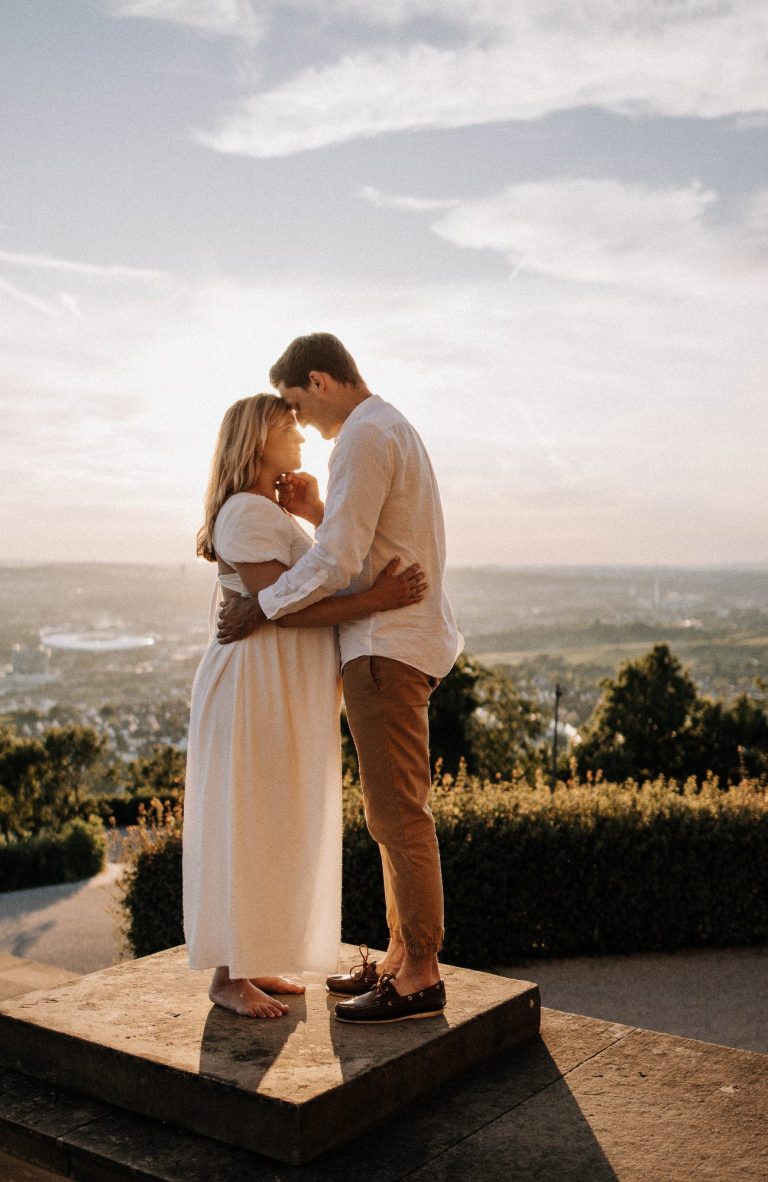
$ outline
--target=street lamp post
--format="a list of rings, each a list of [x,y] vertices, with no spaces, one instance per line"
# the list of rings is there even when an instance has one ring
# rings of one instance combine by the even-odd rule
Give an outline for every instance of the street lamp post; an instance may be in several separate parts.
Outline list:
[[[562,689],[560,683],[556,683],[555,690],[554,721],[552,752],[551,791],[554,792],[556,788],[557,774],[558,738],[559,710],[559,705],[562,694]]]

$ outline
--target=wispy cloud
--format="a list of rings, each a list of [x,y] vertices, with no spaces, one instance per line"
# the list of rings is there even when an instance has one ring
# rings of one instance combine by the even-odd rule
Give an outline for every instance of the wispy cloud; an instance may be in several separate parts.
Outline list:
[[[47,316],[54,316],[58,314],[59,309],[49,302],[41,299],[37,296],[0,277],[0,290],[13,299]]]
[[[110,0],[110,10],[117,16],[167,22],[182,25],[207,34],[232,36],[250,40],[259,40],[263,34],[265,26],[265,17],[250,0]]]
[[[38,270],[59,272],[74,276],[91,277],[113,280],[148,282],[158,282],[168,278],[167,273],[159,270],[132,267],[113,264],[92,264],[79,261],[62,259],[42,254],[12,252],[0,250],[0,263],[16,267]]]
[[[334,62],[311,66],[272,89],[257,93],[238,104],[211,130],[197,130],[195,139],[221,152],[271,158],[393,131],[456,127],[509,120],[529,120],[554,111],[592,105],[623,113],[710,118],[768,110],[768,72],[765,67],[768,38],[768,8],[759,0],[660,0],[641,4],[634,0],[585,0],[577,5],[561,0],[521,0],[517,5],[485,4],[474,17],[468,4],[453,0],[447,11],[457,22],[460,42],[448,48],[424,41],[346,54]],[[398,5],[398,12],[439,12],[438,5]]]
[[[360,187],[359,193],[362,198],[377,208],[386,208],[411,212],[430,212],[452,208],[460,204],[459,199],[447,198],[423,198],[408,196],[389,195],[372,186],[365,185]]]
[[[524,257],[526,271],[582,283],[603,283],[693,294],[724,284],[756,277],[763,281],[768,273],[767,199],[757,194],[739,222],[721,222],[711,216],[718,196],[694,183],[684,188],[660,189],[608,179],[599,180],[578,178],[514,185],[486,198],[462,202],[433,223],[434,232],[459,246],[498,250],[516,267]]]

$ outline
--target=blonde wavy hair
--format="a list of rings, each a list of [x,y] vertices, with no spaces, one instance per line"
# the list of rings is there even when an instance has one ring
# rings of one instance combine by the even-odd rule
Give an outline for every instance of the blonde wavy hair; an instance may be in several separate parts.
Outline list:
[[[213,543],[213,530],[217,515],[228,498],[251,487],[258,478],[262,454],[270,426],[292,412],[290,407],[276,395],[267,392],[236,401],[225,413],[217,438],[204,499],[204,523],[198,531],[196,539],[196,554],[211,562],[217,561]]]

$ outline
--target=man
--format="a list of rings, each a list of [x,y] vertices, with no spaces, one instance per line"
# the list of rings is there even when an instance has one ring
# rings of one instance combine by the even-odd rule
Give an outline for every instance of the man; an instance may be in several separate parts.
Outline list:
[[[285,506],[317,525],[314,547],[255,600],[230,601],[223,610],[219,636],[222,641],[238,639],[267,619],[274,620],[328,595],[370,587],[377,573],[396,555],[405,566],[417,561],[425,570],[429,590],[420,604],[342,625],[339,629],[344,693],[348,722],[357,751],[368,827],[381,852],[390,942],[382,965],[363,963],[362,972],[329,977],[328,989],[350,995],[335,1007],[341,1021],[373,1023],[440,1014],[446,1001],[437,958],[443,939],[443,897],[438,846],[428,799],[431,783],[427,714],[430,695],[453,665],[462,643],[443,586],[445,557],[444,524],[435,476],[420,437],[402,414],[368,389],[351,355],[334,335],[320,333],[295,339],[270,371],[270,382],[294,410],[299,424],[316,427],[324,438],[336,440],[330,463],[326,506],[318,500],[316,483],[305,478],[286,481]]]

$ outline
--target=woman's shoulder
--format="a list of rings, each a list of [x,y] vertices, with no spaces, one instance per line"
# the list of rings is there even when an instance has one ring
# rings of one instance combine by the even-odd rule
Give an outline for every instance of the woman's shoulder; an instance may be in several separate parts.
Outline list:
[[[227,499],[222,506],[217,516],[217,521],[235,520],[246,517],[255,519],[259,518],[265,520],[278,521],[286,515],[277,503],[259,494],[243,492],[234,494]]]
[[[228,562],[267,561],[266,555],[284,562],[289,551],[291,534],[287,516],[278,505],[267,498],[256,494],[239,493],[229,497],[220,510],[215,520],[213,534],[214,549]]]

